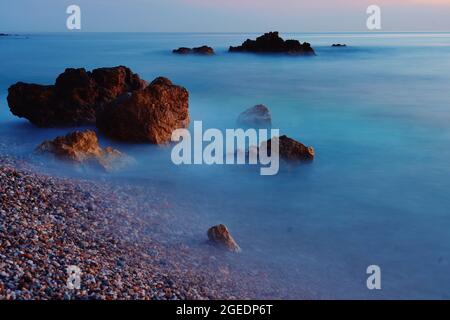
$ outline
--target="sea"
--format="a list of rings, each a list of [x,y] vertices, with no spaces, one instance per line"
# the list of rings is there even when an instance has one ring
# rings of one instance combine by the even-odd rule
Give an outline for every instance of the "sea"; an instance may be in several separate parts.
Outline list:
[[[265,104],[270,110],[274,129],[315,149],[315,160],[309,164],[282,165],[277,175],[263,177],[256,165],[175,165],[171,160],[172,145],[161,146],[119,143],[99,134],[101,146],[114,146],[136,159],[129,167],[114,173],[72,170],[58,161],[47,161],[46,166],[51,174],[77,176],[153,186],[170,196],[178,219],[196,219],[196,223],[182,237],[191,246],[202,246],[209,226],[225,223],[243,250],[232,258],[265,266],[275,278],[285,280],[291,287],[289,298],[297,299],[303,291],[309,292],[308,297],[322,299],[450,299],[450,33],[279,33],[282,37],[311,43],[317,55],[313,57],[229,53],[227,48],[257,37],[257,33],[29,33],[0,38],[0,142],[8,153],[34,161],[33,150],[43,141],[72,131],[77,128],[38,128],[10,113],[6,99],[8,87],[19,81],[52,85],[57,76],[69,67],[88,69],[126,65],[148,82],[161,75],[188,89],[190,96],[189,106],[191,122],[202,121],[204,129],[215,128],[222,130],[236,127],[236,120],[240,113],[256,104]],[[171,50],[183,46],[192,47],[210,45],[216,52],[215,56],[174,55]],[[380,289],[368,289],[368,266],[379,266]],[[348,47],[330,47],[335,43],[343,43]]]

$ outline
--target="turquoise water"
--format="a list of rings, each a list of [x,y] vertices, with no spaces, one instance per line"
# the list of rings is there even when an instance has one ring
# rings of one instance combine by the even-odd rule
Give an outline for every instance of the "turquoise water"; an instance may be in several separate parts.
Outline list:
[[[227,46],[239,44],[252,34],[36,34],[0,39],[0,139],[13,154],[28,155],[43,140],[72,129],[36,129],[24,120],[13,117],[9,112],[6,101],[7,87],[18,81],[49,84],[67,67],[84,67],[88,69],[105,66],[126,65],[149,81],[162,74],[189,89],[191,120],[203,120],[203,127],[234,128],[237,115],[247,108],[260,103],[267,105],[272,112],[273,126],[285,134],[315,148],[317,157],[312,164],[293,168],[283,168],[277,176],[261,177],[257,168],[241,166],[174,166],[170,160],[170,148],[141,145],[119,145],[102,137],[102,144],[115,146],[135,157],[137,164],[111,177],[134,183],[155,184],[172,195],[182,219],[185,215],[201,217],[199,223],[186,232],[185,239],[195,246],[209,226],[219,223],[227,224],[243,249],[240,259],[265,264],[300,291],[309,291],[314,298],[450,298],[450,93],[450,34],[441,33],[365,34],[281,34],[286,37],[310,42],[318,54],[313,58],[227,54]],[[182,46],[198,46],[205,44],[213,46],[218,54],[213,57],[179,56],[170,54],[172,49]],[[382,273],[382,291],[369,291],[366,286],[366,267],[373,264],[380,265]],[[330,48],[331,43],[347,43],[348,48]],[[298,297],[294,289],[291,298]]]

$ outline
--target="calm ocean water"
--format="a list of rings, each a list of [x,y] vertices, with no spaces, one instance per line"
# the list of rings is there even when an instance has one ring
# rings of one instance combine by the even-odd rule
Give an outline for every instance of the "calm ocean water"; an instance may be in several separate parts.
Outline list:
[[[317,298],[450,298],[450,34],[441,33],[365,34],[281,34],[286,37],[310,42],[318,54],[313,58],[227,54],[227,46],[239,44],[248,37],[255,38],[254,34],[36,34],[0,39],[0,143],[6,143],[11,153],[27,156],[44,139],[52,138],[71,129],[38,129],[10,114],[6,101],[7,87],[18,81],[50,84],[67,67],[84,67],[88,69],[105,66],[126,65],[149,81],[160,74],[189,89],[191,120],[203,120],[204,127],[233,128],[238,114],[247,108],[260,103],[267,105],[272,112],[273,126],[285,134],[315,148],[317,157],[312,164],[295,168],[285,168],[275,177],[260,177],[257,168],[230,166],[174,166],[170,160],[170,148],[141,145],[118,145],[102,137],[102,145],[113,145],[135,157],[138,164],[111,177],[129,182],[154,184],[171,193],[181,217],[194,214],[201,218],[199,223],[186,232],[185,239],[195,245],[210,225],[226,223],[243,249],[242,258],[270,265],[274,273],[284,276],[286,280]],[[177,56],[170,53],[174,47],[212,45],[218,54],[213,57]],[[366,287],[366,267],[373,264],[380,265],[382,272],[382,291],[369,291]],[[331,43],[346,43],[349,48],[330,48]]]

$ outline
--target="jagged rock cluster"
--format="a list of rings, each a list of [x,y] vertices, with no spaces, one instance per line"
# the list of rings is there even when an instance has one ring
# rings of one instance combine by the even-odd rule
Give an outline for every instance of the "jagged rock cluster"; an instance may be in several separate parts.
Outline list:
[[[316,55],[314,50],[308,42],[301,43],[297,40],[285,40],[280,37],[278,32],[268,32],[254,40],[247,39],[241,46],[233,47],[232,45],[229,49],[230,52],[241,52],[264,53],[283,53],[293,55],[303,55],[307,56]]]

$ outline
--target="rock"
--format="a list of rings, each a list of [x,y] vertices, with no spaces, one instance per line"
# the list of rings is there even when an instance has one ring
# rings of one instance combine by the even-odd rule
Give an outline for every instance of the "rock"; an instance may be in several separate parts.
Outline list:
[[[308,147],[299,142],[284,135],[277,138],[275,137],[266,141],[261,144],[261,148],[267,148],[267,153],[270,157],[271,153],[271,144],[278,142],[279,146],[279,152],[280,158],[289,161],[313,161],[315,154],[313,147]]]
[[[105,147],[102,151],[102,158],[99,158],[99,163],[104,170],[107,171],[112,171],[117,170],[126,166],[131,163],[133,159],[121,152],[111,147]]]
[[[187,54],[192,53],[192,49],[190,48],[185,47],[181,47],[177,49],[174,49],[172,52],[176,54]]]
[[[333,44],[332,47],[345,47],[348,45],[344,44]]]
[[[251,127],[256,127],[258,128],[271,126],[271,115],[269,109],[265,106],[260,104],[246,110],[239,115],[237,121],[239,125]]]
[[[48,86],[32,84],[28,84],[21,82],[19,82],[9,88],[7,100],[12,114],[21,117],[27,118],[29,121],[38,126],[47,126],[56,125],[57,123],[61,123],[65,120],[57,119],[63,115],[59,107],[53,107],[56,99],[56,96],[54,86]],[[63,114],[75,120],[76,114],[75,110],[68,110]]]
[[[69,68],[57,78],[54,85],[41,85],[19,82],[9,88],[7,100],[11,111],[16,116],[25,118],[34,124],[40,127],[75,126],[96,123],[96,113],[102,110],[104,106],[126,92],[130,92],[144,88],[147,83],[142,80],[128,68],[123,66],[96,69],[89,73],[83,68],[77,69]]]
[[[217,245],[227,249],[228,250],[234,252],[240,252],[241,250],[240,248],[232,237],[228,229],[225,225],[222,224],[211,227],[207,232],[207,233],[209,240]]]
[[[284,40],[279,36],[278,32],[268,32],[254,40],[247,39],[241,46],[233,47],[228,48],[230,52],[242,52],[265,53],[284,53],[294,55],[315,55],[315,52],[308,42],[303,43],[303,44],[296,40]]]
[[[193,53],[197,54],[206,55],[214,55],[214,49],[208,46],[204,45],[204,46],[193,48]]]
[[[105,108],[103,112],[99,113],[97,119],[97,127],[106,135],[119,140],[131,142],[148,142],[156,144],[161,144],[169,142],[173,131],[179,128],[187,128],[189,124],[189,117],[188,104],[189,96],[188,92],[185,88],[175,85],[167,78],[159,77],[144,89],[135,91],[129,94],[122,96]]]
[[[11,36],[8,34],[4,33],[0,33],[0,36]]]
[[[204,46],[191,48],[183,47],[173,50],[173,53],[180,54],[190,54],[209,55],[214,55],[214,49],[208,46],[204,45]]]
[[[60,136],[51,141],[45,141],[35,150],[39,153],[48,153],[52,154],[58,158],[78,164],[93,164],[102,168],[107,171],[111,171],[120,168],[128,162],[129,158],[121,152],[110,147],[102,149],[99,145],[97,136],[95,132],[90,130],[84,131],[76,131],[65,136]]]

